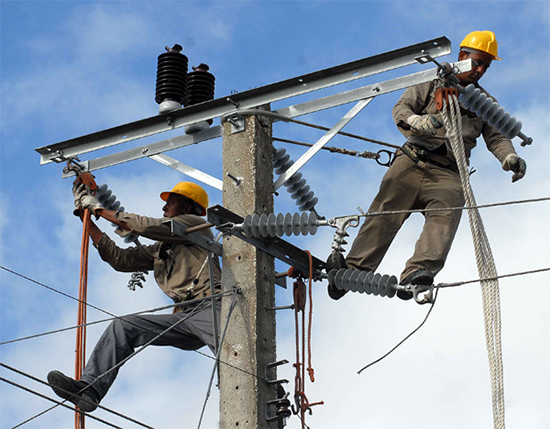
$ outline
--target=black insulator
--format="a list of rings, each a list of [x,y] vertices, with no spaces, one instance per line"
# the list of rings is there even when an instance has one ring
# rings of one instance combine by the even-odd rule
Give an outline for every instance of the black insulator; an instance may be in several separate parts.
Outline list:
[[[166,47],[167,52],[162,54],[158,58],[156,89],[156,95],[155,100],[159,105],[164,101],[175,101],[183,105],[186,96],[188,77],[187,79],[188,58],[181,53],[182,47],[176,44],[173,48]]]
[[[188,106],[193,105],[214,99],[215,82],[215,78],[212,74],[208,72],[209,68],[208,65],[202,63],[197,67],[193,67],[193,71],[188,74],[187,87],[187,94],[184,101],[184,106]]]

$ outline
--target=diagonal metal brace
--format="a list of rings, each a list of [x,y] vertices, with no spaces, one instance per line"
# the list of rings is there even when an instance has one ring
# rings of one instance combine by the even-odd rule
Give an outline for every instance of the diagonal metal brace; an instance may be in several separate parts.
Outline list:
[[[208,208],[207,215],[208,221],[216,226],[221,232],[226,232],[243,240],[291,266],[295,267],[305,276],[309,276],[309,257],[307,253],[301,249],[277,237],[247,237],[242,231],[225,226],[223,224],[242,224],[244,219],[240,216],[219,205]],[[326,263],[313,256],[313,278],[320,278]]]

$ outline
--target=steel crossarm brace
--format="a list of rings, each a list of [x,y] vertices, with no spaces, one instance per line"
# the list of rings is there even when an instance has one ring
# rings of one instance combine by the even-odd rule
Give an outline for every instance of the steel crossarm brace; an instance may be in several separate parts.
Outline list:
[[[386,94],[404,89],[408,87],[432,81],[438,77],[436,68],[422,71],[358,88],[295,105],[279,109],[272,112],[282,116],[292,118],[310,114],[322,110],[339,106],[364,99],[370,97]],[[472,67],[472,60],[469,59],[451,63],[453,75],[470,71]]]
[[[216,138],[223,136],[223,126],[216,126],[194,134],[178,136],[174,137],[150,144],[97,158],[87,161],[80,162],[86,171],[93,171],[135,160],[163,153],[163,152],[173,150]],[[70,171],[68,172],[63,172],[62,178],[74,176],[74,172]]]
[[[270,113],[274,122],[284,120],[276,116],[292,118],[305,115],[326,109],[358,101],[374,94],[381,95],[404,89],[408,87],[431,81],[437,77],[437,69],[435,68],[404,76],[318,99],[269,112],[263,112],[264,115]],[[87,171],[93,171],[150,156],[223,136],[223,126],[216,126],[195,134],[179,136],[87,161],[80,162]],[[471,70],[472,61],[468,59],[463,61],[452,63],[453,74],[463,73]],[[68,174],[64,172],[62,178],[72,177],[75,173],[69,170]],[[233,112],[238,115],[242,110]]]
[[[209,222],[219,227],[222,232],[227,232],[234,236],[239,238],[293,267],[297,269],[306,277],[309,273],[309,256],[306,252],[282,239],[275,237],[258,238],[254,237],[248,237],[241,231],[237,229],[225,228],[222,226],[227,223],[240,224],[243,222],[243,218],[236,214],[219,205],[208,208],[207,217]],[[313,256],[313,276],[314,278],[321,273],[325,266],[324,262]]]
[[[216,99],[160,115],[147,118],[58,143],[41,147],[35,150],[41,155],[41,164],[60,161],[67,158],[182,127],[188,125],[228,114],[239,108],[244,109],[251,108],[333,86],[416,63],[417,59],[428,54],[433,58],[449,54],[451,50],[451,43],[445,36],[413,45],[293,78]]]
[[[340,131],[365,107],[373,100],[373,97],[360,101],[343,117],[309,149],[287,170],[279,176],[274,185],[274,190],[277,190],[302,167]]]
[[[172,235],[183,237],[187,240],[192,242],[197,245],[218,256],[222,256],[222,245],[214,240],[207,237],[203,234],[198,231],[186,235],[186,231],[189,227],[178,222],[174,220],[168,220],[162,223],[169,226],[170,226]]]
[[[162,154],[155,155],[150,156],[148,157],[152,159],[175,170],[204,183],[214,188],[219,190],[223,190],[223,182],[201,171],[180,162],[166,155]]]

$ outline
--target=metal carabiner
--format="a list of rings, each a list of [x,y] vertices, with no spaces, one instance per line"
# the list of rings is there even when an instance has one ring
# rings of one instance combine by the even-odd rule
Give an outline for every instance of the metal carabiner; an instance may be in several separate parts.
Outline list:
[[[375,159],[378,164],[382,166],[389,167],[390,167],[396,152],[392,152],[388,150],[382,149],[377,152],[378,157],[376,158]],[[380,154],[383,153],[387,155],[388,159],[386,163],[382,163],[380,160]]]

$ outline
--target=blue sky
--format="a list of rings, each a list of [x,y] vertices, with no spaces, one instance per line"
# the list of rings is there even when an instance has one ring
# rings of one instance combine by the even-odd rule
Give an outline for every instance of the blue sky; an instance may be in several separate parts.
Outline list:
[[[501,61],[493,64],[480,83],[524,124],[523,131],[536,141],[524,149],[514,140],[517,151],[528,163],[527,177],[513,185],[480,139],[470,161],[477,171],[471,179],[478,204],[548,196],[550,152],[547,133],[550,110],[550,4],[546,1],[451,2],[401,1],[279,1],[151,2],[1,1],[0,12],[0,264],[77,297],[81,223],[72,216],[71,182],[60,178],[62,165],[40,165],[36,148],[150,116],[159,112],[154,97],[157,56],[174,43],[182,44],[191,65],[207,62],[216,78],[216,97],[220,97],[445,35],[452,41],[453,51],[446,61],[456,60],[459,42],[471,30],[493,30],[498,38]],[[314,348],[315,383],[307,387],[310,401],[325,400],[307,420],[311,428],[438,429],[485,428],[491,425],[491,398],[479,285],[443,290],[428,323],[397,352],[359,376],[356,371],[388,350],[422,321],[427,309],[413,303],[352,294],[335,303],[327,297],[325,284],[315,283]],[[549,428],[550,324],[547,312],[549,273],[501,280],[502,326],[507,423],[510,427]],[[212,363],[198,354],[152,347],[124,366],[104,405],[160,428],[196,428]],[[550,248],[547,229],[548,202],[488,209],[481,212],[500,274],[547,267]],[[367,209],[386,170],[372,161],[320,152],[302,171],[319,200],[318,210],[327,217],[354,213],[358,204]],[[0,270],[0,342],[76,324],[75,302]],[[152,216],[161,216],[158,193],[187,178],[147,158],[96,172],[98,182],[108,183],[129,211]],[[170,303],[149,277],[144,290],[127,291],[128,275],[113,272],[91,249],[89,302],[120,315]],[[43,379],[50,369],[59,369],[71,374],[74,363],[74,331],[0,346],[1,361]],[[404,140],[391,121],[391,109],[400,93],[377,97],[345,130],[400,145]],[[446,283],[477,278],[472,242],[465,215],[447,264],[436,280]],[[0,384],[0,427],[11,427],[48,407],[48,402],[5,384]],[[221,179],[221,139],[167,153],[177,159]],[[421,215],[411,216],[380,268],[380,272],[399,275],[422,227]],[[329,254],[333,230],[321,230],[315,235],[290,240],[323,259]],[[278,358],[294,358],[291,313],[278,315]],[[24,426],[32,429],[72,426],[72,412],[57,409]],[[293,125],[275,124],[273,135],[314,143],[323,133]],[[332,127],[351,105],[308,116],[306,120]],[[357,150],[380,150],[374,145],[339,137],[329,144]],[[217,427],[218,397],[215,391],[209,403],[204,428]],[[418,65],[366,79],[370,83],[432,67]],[[1,369],[2,375],[53,397],[49,389]],[[276,212],[293,212],[297,209],[284,191],[275,200]],[[274,103],[272,110],[342,89],[334,88],[315,95]],[[89,327],[88,353],[105,327]],[[291,292],[278,289],[277,302],[289,305]],[[277,143],[297,159],[305,150]],[[208,188],[212,204],[221,203],[221,192]],[[126,145],[130,147],[167,138],[162,135]],[[96,414],[126,427],[126,423],[100,411]],[[103,314],[89,310],[88,320],[103,319]],[[295,416],[287,422],[289,428],[301,427]],[[113,151],[82,155],[84,161]],[[290,364],[280,375],[293,380]],[[88,420],[87,428],[101,427],[98,423]],[[109,223],[99,223],[112,236]],[[361,81],[344,88],[367,84]]]

